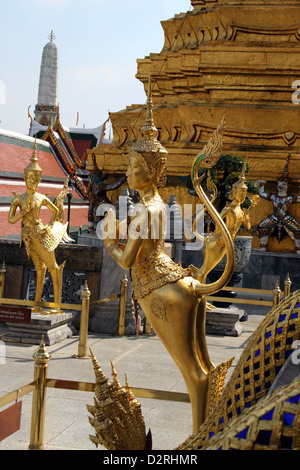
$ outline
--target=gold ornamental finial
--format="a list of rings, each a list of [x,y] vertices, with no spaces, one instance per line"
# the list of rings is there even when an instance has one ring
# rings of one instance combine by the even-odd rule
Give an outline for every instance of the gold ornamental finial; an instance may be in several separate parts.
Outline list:
[[[151,76],[149,76],[148,89],[148,93],[146,107],[146,116],[144,125],[140,128],[142,135],[138,140],[132,147],[133,151],[140,153],[144,156],[150,153],[160,153],[167,154],[167,151],[161,144],[157,139],[158,130],[155,126],[153,116],[153,105],[151,87]]]
[[[48,35],[48,39],[51,41],[49,42],[53,42],[56,38],[56,37],[53,32],[53,30],[50,31],[52,32]]]
[[[117,373],[111,360],[110,362],[111,366],[111,370],[112,370],[111,374],[113,378],[113,382],[116,391],[120,391],[122,388],[122,386],[118,378]]]
[[[44,335],[42,335],[41,338],[41,340],[38,348],[32,356],[35,361],[36,364],[47,364],[51,357],[46,348],[44,339]]]
[[[153,107],[152,93],[151,86],[151,75],[149,75],[148,84],[147,103],[145,124],[144,125],[141,129],[141,130],[145,136],[146,135],[150,137],[155,135],[157,132],[157,130],[154,123],[153,116],[153,111],[152,113]]]
[[[32,125],[33,118],[32,117],[30,114],[30,109],[31,105],[29,105],[28,110],[28,116],[30,120],[30,125]]]
[[[246,178],[245,177],[246,168],[247,164],[245,160],[243,167],[242,172],[237,182],[233,184],[233,187],[237,187],[241,188],[248,189],[248,187],[245,182]]]
[[[289,176],[288,167],[290,158],[290,154],[288,154],[285,164],[284,170],[280,179],[278,180],[281,181],[288,182],[289,180]]]
[[[32,155],[30,159],[30,164],[25,168],[25,172],[31,171],[35,171],[41,173],[42,171],[41,167],[38,165],[38,161],[36,153],[36,147],[37,149],[36,142],[36,138],[35,136],[33,151]]]
[[[113,383],[109,382],[107,378],[102,371],[99,362],[90,349],[95,374],[96,384],[95,390],[94,405],[87,405],[87,409],[92,415],[89,419],[90,424],[94,427],[96,435],[90,437],[91,441],[97,446],[102,445],[108,450],[145,450],[146,438],[144,420],[140,410],[140,404],[134,398],[129,397],[127,388],[122,387],[117,377],[117,374],[111,361]]]
[[[153,106],[151,88],[151,78],[149,75],[148,94],[146,108],[146,116],[144,125],[140,129],[142,135],[132,147],[131,150],[133,153],[137,153],[141,155],[146,163],[148,168],[153,175],[152,182],[158,187],[164,186],[166,182],[166,175],[167,151],[165,147],[158,141],[157,136],[158,132],[155,126],[152,112]]]
[[[208,142],[203,148],[196,156],[192,165],[191,173],[192,181],[193,181],[197,178],[199,169],[208,168],[212,168],[218,161],[221,155],[223,144],[223,132],[225,128],[225,116],[224,114],[217,128],[213,133]]]

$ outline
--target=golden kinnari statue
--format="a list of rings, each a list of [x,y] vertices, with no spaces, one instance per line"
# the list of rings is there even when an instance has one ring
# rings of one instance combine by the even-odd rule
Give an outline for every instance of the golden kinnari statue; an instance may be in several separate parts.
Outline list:
[[[233,184],[230,198],[231,202],[228,202],[221,212],[220,217],[224,220],[234,242],[242,224],[249,230],[251,227],[251,223],[249,213],[252,208],[256,205],[260,198],[256,195],[250,195],[248,192],[248,188],[245,182],[245,169],[246,165],[245,164],[242,173],[238,181]],[[199,269],[201,282],[205,282],[207,276],[221,260],[225,254],[226,250],[225,244],[218,226],[215,231],[204,237],[199,237],[204,240],[204,261],[202,267]],[[243,209],[242,207],[247,195],[250,197],[251,201],[250,205],[247,209]]]
[[[165,207],[157,189],[165,183],[167,151],[156,138],[157,134],[152,115],[152,99],[149,81],[149,88],[145,125],[141,128],[142,136],[134,145],[131,150],[127,175],[129,188],[139,191],[142,203],[141,210],[135,219],[130,220],[135,224],[136,232],[140,232],[140,236],[130,232],[130,226],[125,246],[120,244],[118,234],[120,227],[116,231],[116,235],[110,236],[108,231],[104,243],[113,259],[124,269],[130,270],[134,297],[139,303],[148,320],[179,368],[184,378],[191,401],[194,430],[198,428],[204,420],[215,392],[209,384],[217,383],[214,376],[217,370],[210,360],[206,344],[205,329],[205,302],[202,302],[204,296],[217,292],[230,280],[234,267],[234,250],[232,237],[224,222],[204,192],[201,185],[202,177],[198,178],[198,170],[201,166],[212,167],[216,162],[222,146],[222,132],[223,121],[215,132],[208,146],[209,152],[198,154],[192,166],[192,180],[198,196],[213,220],[216,228],[222,239],[227,261],[223,274],[215,283],[207,284],[201,283],[201,273],[193,266],[184,269],[181,265],[177,265],[164,251],[164,233],[162,220]],[[219,259],[220,253],[213,250],[210,254],[210,265],[215,263],[214,254]],[[111,211],[106,218],[114,217]],[[228,369],[230,363],[222,365]]]
[[[14,193],[10,208],[8,219],[12,225],[22,218],[21,239],[21,244],[24,243],[27,254],[33,261],[36,271],[36,288],[35,301],[40,303],[42,294],[45,275],[48,268],[52,278],[54,295],[54,303],[60,304],[62,291],[62,275],[65,262],[58,266],[54,252],[59,243],[63,241],[72,241],[67,232],[68,223],[64,224],[63,201],[67,194],[68,182],[67,177],[62,190],[53,203],[50,200],[47,196],[36,192],[36,189],[41,180],[42,169],[39,166],[36,154],[36,142],[35,140],[33,153],[29,164],[24,171],[24,178],[26,185],[26,192],[18,195]],[[47,207],[53,213],[48,224],[44,225],[40,218],[40,211],[43,206]],[[49,313],[54,314],[63,312],[58,307],[45,312],[38,307],[34,307],[34,311],[44,313]]]

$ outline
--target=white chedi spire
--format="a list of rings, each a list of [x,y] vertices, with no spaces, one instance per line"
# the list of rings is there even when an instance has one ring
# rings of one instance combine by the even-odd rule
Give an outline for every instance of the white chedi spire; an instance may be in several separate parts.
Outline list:
[[[48,37],[49,41],[43,49],[40,71],[38,97],[38,101],[35,110],[35,120],[41,124],[45,125],[49,125],[49,118],[51,112],[51,123],[54,124],[58,102],[58,52],[56,44],[54,42],[55,37],[52,30],[51,33]]]

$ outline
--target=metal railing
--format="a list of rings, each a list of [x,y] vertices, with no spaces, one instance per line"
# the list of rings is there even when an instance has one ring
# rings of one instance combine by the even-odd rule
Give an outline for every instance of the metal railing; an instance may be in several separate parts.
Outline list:
[[[118,336],[123,336],[125,331],[125,319],[127,295],[128,281],[125,273],[123,277],[120,281],[121,285],[120,289],[120,293],[90,303],[90,297],[91,293],[89,289],[86,281],[81,293],[82,300],[81,304],[77,304],[46,302],[41,302],[8,298],[3,297],[5,285],[5,279],[6,273],[5,262],[3,262],[2,268],[0,271],[0,305],[3,304],[12,306],[16,305],[18,306],[48,308],[58,308],[69,311],[81,311],[80,320],[80,329],[78,349],[78,354],[73,356],[77,358],[85,358],[90,356],[87,353],[87,342],[89,318],[90,309],[114,300],[120,299],[119,303]]]
[[[273,290],[253,289],[234,287],[227,286],[223,288],[220,292],[224,291],[225,292],[227,291],[239,293],[252,294],[267,295],[272,296],[272,301],[254,299],[229,297],[217,296],[208,296],[206,297],[209,301],[214,302],[222,302],[234,304],[244,304],[266,306],[275,307],[281,300],[282,296],[286,297],[291,293],[291,287],[292,283],[288,274],[286,279],[284,282],[284,291],[281,291],[278,280]]]
[[[90,392],[94,392],[96,385],[95,383],[56,379],[47,377],[48,364],[51,358],[50,354],[47,352],[43,336],[40,345],[36,352],[33,355],[34,363],[34,380],[30,383],[0,398],[0,408],[7,405],[23,396],[33,392],[32,401],[31,421],[29,450],[44,450],[44,433],[45,421],[46,399],[46,388],[52,388]],[[131,389],[136,398],[142,398],[155,399],[189,403],[190,401],[188,393],[173,392],[153,389],[137,388],[131,388]]]

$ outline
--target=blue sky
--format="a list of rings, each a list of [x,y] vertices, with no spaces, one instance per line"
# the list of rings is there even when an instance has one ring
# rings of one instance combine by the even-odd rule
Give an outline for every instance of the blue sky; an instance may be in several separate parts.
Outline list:
[[[116,112],[134,103],[144,103],[146,99],[142,84],[135,78],[136,70],[136,59],[161,51],[164,43],[163,31],[160,21],[168,19],[179,13],[193,10],[189,0],[15,0],[1,1],[0,9],[1,26],[0,34],[0,128],[28,134],[29,125],[27,110],[30,104],[32,116],[37,99],[40,66],[43,47],[48,41],[48,36],[52,29],[56,37],[55,41],[59,54],[59,99],[61,119],[65,126],[75,127],[77,112],[79,112],[79,127],[97,127],[107,119],[109,111]]]

